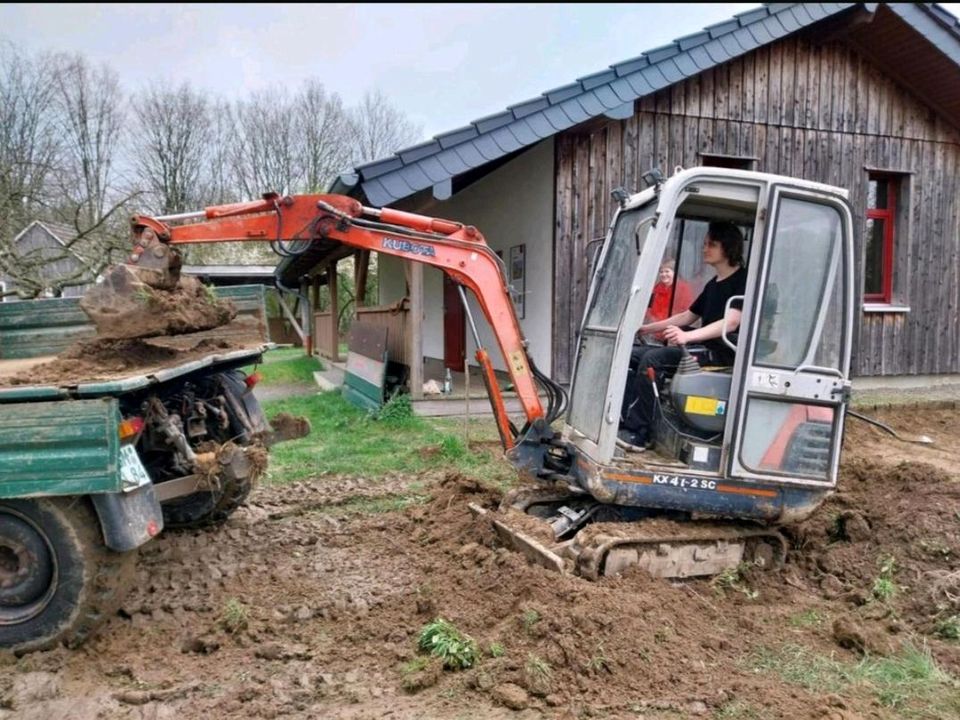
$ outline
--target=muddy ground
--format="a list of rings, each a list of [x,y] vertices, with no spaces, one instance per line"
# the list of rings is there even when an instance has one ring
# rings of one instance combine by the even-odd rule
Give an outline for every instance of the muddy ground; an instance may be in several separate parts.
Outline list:
[[[840,489],[811,520],[792,530],[789,560],[781,570],[750,573],[734,582],[659,580],[637,573],[593,583],[550,573],[503,549],[466,509],[468,500],[494,506],[498,494],[464,477],[317,478],[309,482],[258,488],[250,502],[219,529],[165,534],[142,551],[136,589],[95,640],[76,650],[59,649],[8,661],[0,676],[0,718],[523,718],[859,718],[958,717],[960,704],[956,685],[926,707],[912,699],[883,698],[859,686],[808,688],[785,672],[788,657],[820,658],[852,667],[864,657],[894,656],[907,646],[927,648],[942,670],[960,678],[960,645],[938,634],[944,618],[960,613],[960,410],[885,410],[877,416],[903,431],[933,435],[935,447],[898,443],[871,427],[849,420]],[[422,626],[440,616],[472,636],[485,652],[478,666],[455,673],[420,659],[415,643]],[[426,479],[431,499],[396,512],[371,512]],[[876,581],[888,577],[896,590],[886,601],[876,598]],[[886,576],[884,562],[896,559]]]

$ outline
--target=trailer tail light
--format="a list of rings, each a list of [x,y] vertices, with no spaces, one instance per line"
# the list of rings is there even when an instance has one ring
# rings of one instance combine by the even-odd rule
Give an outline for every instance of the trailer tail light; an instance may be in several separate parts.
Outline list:
[[[121,421],[119,425],[119,436],[121,441],[124,442],[137,437],[143,429],[145,423],[143,419],[139,417],[131,417]]]
[[[248,389],[251,389],[257,385],[262,379],[262,374],[259,372],[255,372],[245,377],[245,383]]]

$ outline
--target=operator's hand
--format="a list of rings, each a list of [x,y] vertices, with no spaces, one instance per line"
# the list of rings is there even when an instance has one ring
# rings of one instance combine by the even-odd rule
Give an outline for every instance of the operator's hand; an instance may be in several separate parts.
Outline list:
[[[663,330],[663,335],[668,345],[675,346],[686,345],[688,341],[688,333],[676,326],[669,326]]]

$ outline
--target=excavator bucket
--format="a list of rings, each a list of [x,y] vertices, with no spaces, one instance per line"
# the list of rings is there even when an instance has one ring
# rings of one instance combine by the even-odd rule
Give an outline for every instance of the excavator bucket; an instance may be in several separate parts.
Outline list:
[[[218,300],[195,277],[180,277],[181,259],[179,253],[157,239],[151,230],[147,229],[140,234],[133,253],[126,263],[109,268],[102,280],[90,289],[80,300],[80,306],[96,327],[99,338],[128,339],[182,334],[211,329],[226,324],[236,316],[236,310],[231,302]]]

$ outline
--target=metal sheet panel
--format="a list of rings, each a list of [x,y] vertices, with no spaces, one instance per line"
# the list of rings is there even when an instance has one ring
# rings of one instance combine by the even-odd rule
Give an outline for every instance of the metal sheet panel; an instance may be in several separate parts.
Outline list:
[[[0,408],[0,498],[34,496],[69,495],[120,491],[121,487],[119,467],[118,408],[115,399],[7,404]]]

